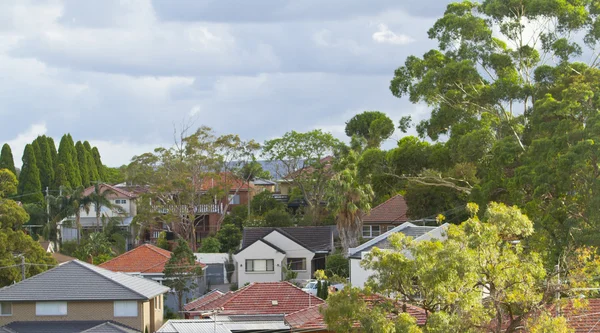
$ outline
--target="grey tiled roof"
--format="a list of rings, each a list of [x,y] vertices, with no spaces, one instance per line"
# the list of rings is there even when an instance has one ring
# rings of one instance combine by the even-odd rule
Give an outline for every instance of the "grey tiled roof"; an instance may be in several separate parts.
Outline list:
[[[306,248],[316,252],[329,252],[333,251],[333,245],[332,243],[334,226],[315,226],[313,227],[279,227],[281,228],[267,227],[245,228],[244,227],[242,245],[242,250],[256,241],[264,237],[275,230],[290,238]]]
[[[361,259],[361,253],[370,251],[373,247],[377,247],[381,249],[391,249],[392,247],[388,237],[397,232],[400,232],[404,234],[413,238],[417,238],[422,236],[435,229],[440,228],[440,227],[421,226],[417,226],[407,222],[404,224],[397,227],[356,248],[351,254],[350,252],[349,258],[354,258]]]
[[[122,325],[117,323],[105,321],[33,321],[29,322],[17,321],[6,325],[0,328],[0,333],[37,333],[41,332],[48,333],[139,333],[139,331]]]
[[[169,288],[150,280],[121,273],[114,272],[77,260],[63,264],[18,283],[0,289],[0,301],[33,301],[104,300],[146,300],[169,291]]]

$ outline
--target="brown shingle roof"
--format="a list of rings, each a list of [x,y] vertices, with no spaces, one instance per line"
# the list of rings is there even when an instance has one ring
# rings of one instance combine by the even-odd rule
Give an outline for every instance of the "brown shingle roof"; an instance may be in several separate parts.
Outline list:
[[[363,223],[400,223],[408,221],[407,212],[408,208],[405,200],[402,195],[399,194],[392,197],[383,203],[375,207],[371,210],[369,214],[363,216]]]
[[[219,308],[224,308],[218,313],[224,315],[256,315],[279,314],[288,314],[316,305],[324,303],[324,301],[303,291],[299,288],[288,282],[266,282],[262,283],[253,283],[237,291],[224,294],[210,302],[201,302],[201,307],[190,309],[192,314],[199,313]]]

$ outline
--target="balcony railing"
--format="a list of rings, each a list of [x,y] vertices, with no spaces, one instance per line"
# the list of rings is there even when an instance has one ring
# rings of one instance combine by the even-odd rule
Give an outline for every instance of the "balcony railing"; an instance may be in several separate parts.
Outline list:
[[[166,214],[170,213],[177,214],[190,214],[189,205],[162,205],[160,206],[152,206],[152,209],[156,212]],[[209,214],[213,213],[222,214],[223,210],[223,204],[202,204],[194,206],[193,211],[196,214]]]

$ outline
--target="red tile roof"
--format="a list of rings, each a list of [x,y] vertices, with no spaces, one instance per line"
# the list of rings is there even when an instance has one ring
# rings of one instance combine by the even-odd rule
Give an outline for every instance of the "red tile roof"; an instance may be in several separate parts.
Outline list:
[[[245,315],[276,314],[289,314],[309,307],[313,305],[323,304],[324,301],[303,291],[299,288],[288,282],[266,282],[262,283],[253,283],[235,292],[231,292],[224,294],[210,302],[201,302],[199,307],[188,306],[191,315],[197,315],[212,309],[223,308],[219,313],[225,315]]]
[[[325,330],[327,326],[324,321],[324,317],[321,313],[321,307],[328,306],[325,304],[310,307],[290,314],[285,316],[285,321],[293,330],[297,329],[308,330]],[[398,303],[396,307],[401,311],[406,307],[406,312],[415,318],[420,326],[425,325],[427,317],[426,311],[424,309],[405,303]],[[369,308],[372,308],[375,304],[385,302],[393,302],[392,300],[378,295],[365,296],[363,298]],[[359,327],[358,322],[354,326]]]
[[[195,309],[199,310],[206,309],[203,307],[207,304],[208,304],[225,295],[224,293],[218,290],[214,290],[206,294],[191,302],[184,305],[184,310],[186,311],[190,311]],[[228,292],[228,294],[232,294],[232,292]]]
[[[116,272],[141,273],[163,273],[165,265],[171,257],[171,252],[149,244],[145,244],[138,247],[112,259],[98,266]],[[205,265],[198,263],[204,267]]]
[[[370,213],[364,216],[363,217],[363,222],[368,223],[400,223],[408,221],[407,212],[408,208],[405,200],[402,195],[398,194],[389,199],[383,203],[371,209]]]
[[[116,194],[114,195],[120,196],[124,196],[130,198],[135,198],[138,196],[137,195],[131,192],[125,190],[121,188],[113,186],[108,184],[103,183],[99,185],[100,187],[100,192],[102,193],[107,190],[111,191]],[[94,192],[95,190],[95,186],[91,186],[87,188],[83,191],[83,196],[88,196]]]
[[[572,306],[574,302],[570,302],[561,309],[561,313],[567,320],[569,327],[575,330],[575,333],[600,333],[600,299],[588,299],[582,300],[583,306],[582,308]]]

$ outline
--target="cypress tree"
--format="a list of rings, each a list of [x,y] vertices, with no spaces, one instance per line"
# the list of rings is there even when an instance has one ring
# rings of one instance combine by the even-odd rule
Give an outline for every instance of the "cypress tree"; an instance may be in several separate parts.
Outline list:
[[[50,187],[53,183],[54,174],[52,157],[46,136],[39,136],[35,141],[34,149],[37,145],[39,149],[39,157],[36,152],[36,164],[38,167],[40,174],[40,179],[43,192],[46,188],[46,187]]]
[[[93,147],[92,150],[92,154],[93,158],[98,170],[99,180],[104,181],[106,180],[106,174],[105,169],[101,161],[101,157],[97,147]]]
[[[39,171],[36,164],[34,148],[30,143],[25,148],[22,160],[23,164],[19,178],[18,190],[18,194],[21,195],[21,201],[24,203],[41,203],[44,199],[41,189],[41,185]]]
[[[49,151],[50,151],[51,158],[53,165],[53,169],[56,167],[57,151],[55,143],[52,137],[46,137],[47,142]]]
[[[99,177],[98,168],[94,160],[91,146],[88,141],[84,141],[83,144],[84,147],[86,152],[86,156],[89,174],[89,178],[92,183],[95,182],[99,181]]]
[[[78,157],[76,147],[71,135],[67,133],[67,136],[69,144],[69,148],[71,153],[70,155],[72,159],[73,170],[72,172],[73,178],[69,180],[71,184],[74,188],[75,187],[83,185],[82,181],[81,174],[79,167]]]
[[[11,149],[9,145],[5,143],[2,147],[2,149],[0,153],[0,169],[7,169],[13,173],[16,177],[16,171],[13,157]]]
[[[53,188],[58,189],[62,186],[69,188],[70,187],[70,183],[68,182],[66,170],[64,164],[59,164],[56,168],[54,180]]]
[[[88,166],[88,160],[86,157],[86,152],[84,147],[81,141],[78,141],[75,146],[76,147],[77,159],[82,182],[82,185],[86,187],[90,185],[89,171]]]
[[[63,164],[65,171],[66,182],[65,186],[72,187],[78,186],[76,181],[75,170],[74,172],[75,167],[73,163],[73,159],[71,155],[71,149],[69,139],[67,135],[63,135],[60,142],[57,156],[56,165]]]

